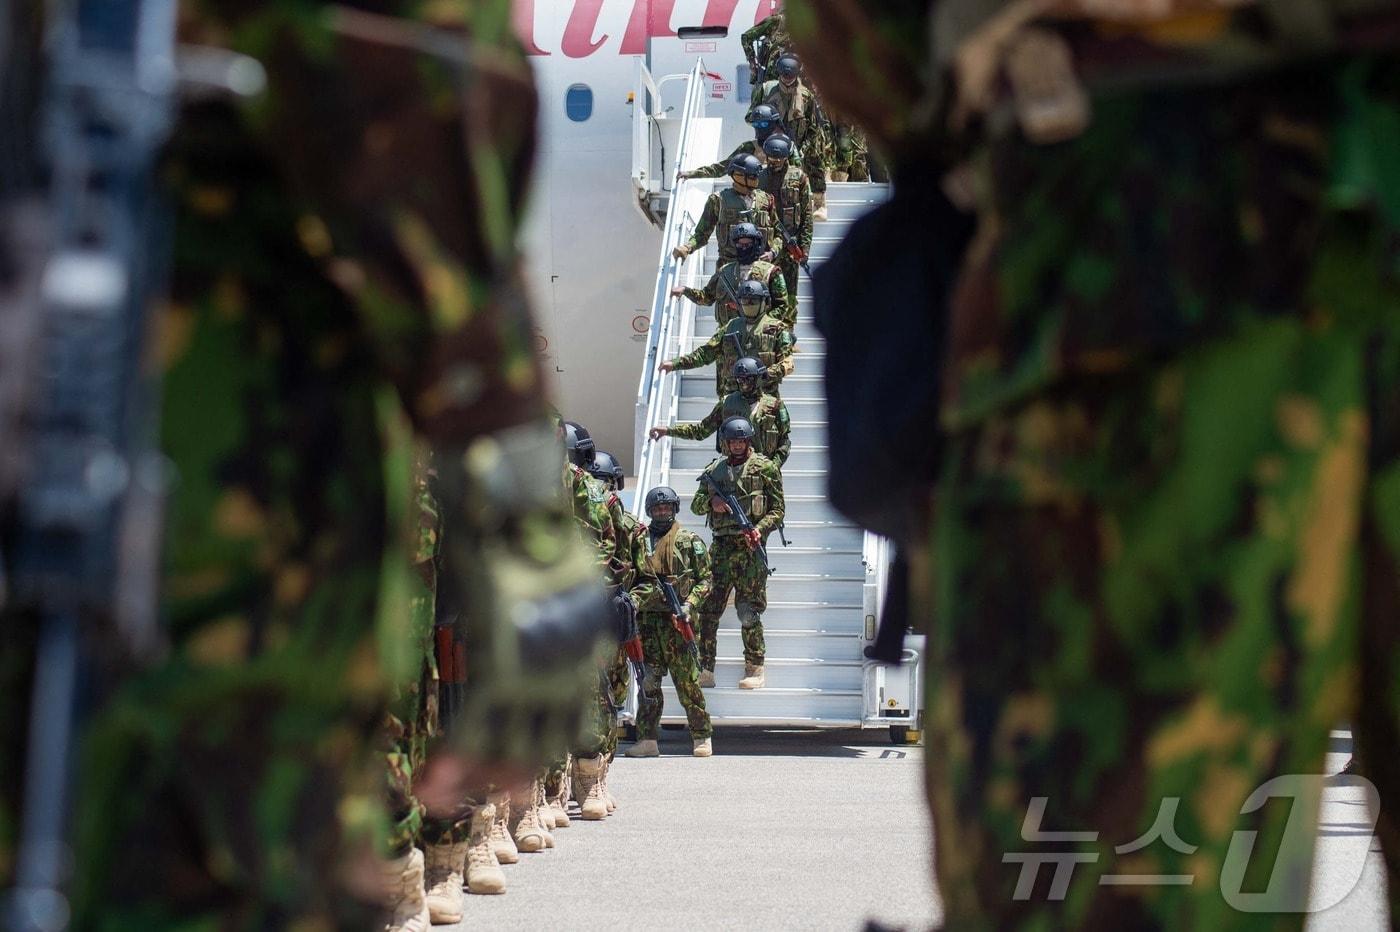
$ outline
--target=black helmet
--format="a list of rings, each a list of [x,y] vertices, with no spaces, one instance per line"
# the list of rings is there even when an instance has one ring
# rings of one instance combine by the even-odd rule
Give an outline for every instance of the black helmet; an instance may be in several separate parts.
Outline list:
[[[729,235],[730,245],[737,247],[739,239],[748,238],[755,240],[762,249],[765,239],[764,235],[754,223],[745,221],[730,226]]]
[[[737,293],[740,303],[747,301],[758,301],[767,302],[769,298],[769,288],[764,282],[754,279],[748,279],[740,283]]]
[[[754,357],[745,356],[737,360],[732,369],[732,376],[739,381],[750,379],[756,380],[762,377],[765,367]]]
[[[564,421],[565,443],[568,454],[569,461],[580,467],[587,467],[593,463],[595,458],[595,445],[587,429],[575,422]]]
[[[762,166],[756,156],[749,154],[740,154],[731,159],[728,166],[728,175],[739,174],[757,178],[761,172]]]
[[[791,158],[793,149],[793,143],[787,136],[775,133],[765,140],[762,147],[765,154],[771,159],[786,160]]]
[[[780,114],[772,105],[760,104],[749,111],[745,120],[754,127],[756,139],[761,142],[780,130],[782,126]]]
[[[604,451],[596,451],[594,461],[586,469],[593,477],[603,482],[614,491],[621,491],[624,487],[624,471],[612,455]]]
[[[644,500],[644,510],[649,518],[652,511],[658,504],[671,504],[678,512],[680,504],[679,495],[669,486],[657,486],[648,491]]]
[[[801,68],[800,62],[794,54],[789,53],[785,53],[778,58],[776,65],[776,69],[780,77],[792,77],[800,74]]]
[[[752,442],[754,435],[754,429],[748,419],[740,416],[735,416],[725,420],[720,430],[721,439],[726,443],[732,440],[744,440]]]

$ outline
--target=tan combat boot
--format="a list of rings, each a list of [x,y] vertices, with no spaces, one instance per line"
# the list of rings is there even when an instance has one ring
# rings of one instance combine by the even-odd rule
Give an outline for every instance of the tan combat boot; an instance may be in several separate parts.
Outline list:
[[[492,848],[490,836],[495,815],[494,806],[487,804],[477,808],[472,817],[466,857],[466,883],[468,892],[475,894],[500,894],[506,891],[505,879]]]
[[[601,791],[607,805],[608,813],[612,814],[618,807],[617,801],[613,796],[610,791],[608,778],[612,762],[612,756],[604,757],[601,779]]]
[[[409,853],[383,864],[383,876],[388,918],[384,926],[384,932],[428,932],[431,921],[429,907],[425,901],[424,878],[424,854],[416,848],[412,848]]]
[[[549,798],[549,809],[556,829],[570,827],[571,820],[568,811],[568,805],[571,794],[572,771],[574,762],[572,757],[561,778],[558,793]]]
[[[828,217],[826,205],[826,194],[824,190],[821,192],[814,192],[812,196],[813,212],[813,221],[826,221]]]
[[[740,680],[738,684],[739,688],[746,689],[755,689],[763,687],[765,683],[764,665],[745,664],[746,673],[745,677]]]
[[[433,924],[453,924],[461,921],[463,913],[463,893],[464,869],[468,844],[463,842],[427,846],[425,850],[426,890],[426,906]]]
[[[829,181],[839,183],[848,181],[849,177],[849,172],[842,170],[832,170],[827,173]]]
[[[712,749],[712,742],[709,737],[704,739],[696,739],[693,743],[693,757],[711,757],[713,752]]]
[[[658,743],[656,739],[640,739],[624,752],[624,756],[631,758],[640,758],[659,757],[659,752]]]
[[[516,864],[519,859],[517,849],[508,827],[508,822],[511,806],[511,798],[508,792],[499,792],[488,795],[488,802],[495,806],[496,814],[493,820],[490,835],[491,846],[500,864]]]
[[[598,821],[606,818],[608,814],[606,802],[602,792],[602,781],[603,759],[600,755],[592,758],[579,758],[574,761],[573,788],[576,800],[580,803],[582,819],[589,821]]]
[[[510,827],[518,852],[535,853],[544,850],[547,827],[542,823],[540,802],[543,798],[541,782],[537,781],[531,785],[528,805],[517,801],[512,806]]]
[[[546,793],[544,781],[540,779],[537,783],[537,812],[540,823],[545,833],[545,848],[552,848],[556,846],[552,832],[557,826],[553,811]]]
[[[707,688],[714,687],[716,682],[715,678],[715,674],[713,670],[701,670],[698,679],[698,685],[703,688]]]

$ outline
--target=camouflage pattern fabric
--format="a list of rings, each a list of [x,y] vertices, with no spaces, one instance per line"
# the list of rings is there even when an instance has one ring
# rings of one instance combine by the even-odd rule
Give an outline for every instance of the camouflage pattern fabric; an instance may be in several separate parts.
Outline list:
[[[741,316],[730,321],[725,327],[718,329],[704,345],[671,361],[676,370],[686,370],[716,363],[716,396],[721,399],[739,388],[732,374],[734,363],[745,356],[752,356],[768,369],[768,374],[760,382],[764,391],[777,396],[782,378],[794,371],[793,350],[795,343],[791,329],[781,320],[766,313],[752,320]]]
[[[633,562],[638,568],[638,583],[631,592],[639,610],[639,623],[647,672],[637,722],[639,737],[655,739],[663,712],[662,677],[669,672],[687,716],[690,733],[696,739],[710,737],[713,730],[698,681],[700,667],[673,622],[669,604],[656,578],[661,575],[672,584],[688,615],[696,618],[711,589],[712,582],[708,555],[702,538],[675,523],[669,532],[656,539],[646,528],[634,539]]]
[[[766,156],[762,149],[761,144],[753,139],[742,141],[729,155],[720,161],[693,169],[688,169],[688,174],[694,178],[725,178],[728,174],[728,167],[733,159],[742,155],[753,155],[761,162],[766,162]]]
[[[183,9],[186,41],[235,48],[262,61],[270,89],[247,110],[207,97],[185,103],[165,176],[175,210],[173,291],[161,315],[156,365],[164,372],[161,442],[175,469],[162,604],[171,650],[149,669],[120,671],[105,702],[83,723],[75,807],[74,928],[370,928],[379,910],[376,892],[346,887],[348,859],[366,859],[390,831],[384,807],[384,720],[395,687],[419,675],[423,654],[413,618],[410,519],[413,433],[457,458],[503,436],[524,437],[541,425],[544,401],[515,247],[533,145],[534,97],[528,68],[511,35],[505,0],[420,16],[421,6],[386,1],[333,10],[294,4],[194,3]],[[503,540],[488,564],[468,555],[490,501],[475,481],[456,483],[441,513],[449,549],[466,577],[489,580],[517,545]],[[522,473],[519,487],[537,494],[533,528],[567,517],[562,501]],[[539,549],[554,586],[570,585],[577,547]],[[451,62],[416,48],[405,36],[439,36],[466,54]],[[473,635],[490,643],[504,614],[480,613]],[[0,865],[12,864],[10,819],[0,815]],[[0,757],[17,760],[17,737],[6,730]],[[481,600],[497,598],[495,584],[472,587]],[[404,786],[412,767],[395,766],[395,783]],[[557,699],[561,715],[576,707],[576,699]]]
[[[869,168],[868,147],[864,131],[860,127],[850,124],[834,124],[833,131],[832,159],[830,169],[834,172],[845,172],[847,176],[846,180],[852,182],[867,182],[871,180]]]
[[[740,312],[727,297],[720,281],[721,275],[736,294],[740,283],[746,280],[762,281],[769,289],[771,301],[776,308],[795,308],[795,300],[790,298],[785,279],[778,265],[764,260],[757,260],[746,265],[735,260],[719,266],[703,288],[697,289],[688,287],[682,292],[683,296],[697,304],[714,306],[715,321],[722,326],[739,316]],[[774,314],[784,321],[788,321],[788,313]],[[795,310],[792,310],[790,326],[795,322]],[[777,249],[775,245],[769,242],[770,248]]]
[[[762,665],[765,646],[760,616],[766,607],[766,585],[769,573],[758,553],[749,549],[742,536],[738,521],[734,516],[712,511],[708,486],[701,484],[692,498],[691,512],[704,516],[714,535],[710,552],[712,587],[699,610],[699,631],[702,667],[714,670],[719,621],[732,591],[740,623],[746,663]],[[725,491],[735,496],[766,545],[768,535],[782,523],[785,512],[785,499],[779,466],[760,453],[751,452],[741,464],[732,464],[725,458],[714,460],[706,470]]]
[[[812,196],[812,186],[805,171],[789,160],[779,172],[770,166],[760,178],[760,188],[773,196],[778,217],[788,234],[794,236],[803,251],[810,254],[814,228]],[[777,315],[795,329],[798,311],[798,292],[800,264],[787,253],[780,233],[771,247],[781,271],[785,286],[786,311]],[[778,296],[773,293],[774,307],[781,307]]]
[[[731,187],[712,193],[708,198],[694,229],[684,245],[690,253],[704,247],[713,235],[716,239],[721,264],[736,261],[737,255],[729,239],[730,226],[743,222],[751,222],[764,234],[766,241],[771,243],[774,235],[773,228],[774,205],[770,196],[761,190],[756,190],[746,198]]]
[[[775,79],[764,84],[760,101],[777,109],[788,135],[794,142],[800,155],[800,165],[807,175],[813,194],[826,191],[826,172],[831,160],[830,145],[820,112],[820,105],[813,90],[800,79],[790,88]]]
[[[780,469],[791,453],[791,424],[788,409],[781,399],[761,392],[751,396],[735,390],[719,401],[705,418],[695,424],[678,424],[667,428],[670,435],[679,439],[702,440],[716,434],[726,419],[737,416],[746,417],[754,427],[754,449],[775,462]]]
[[[767,79],[776,75],[776,62],[781,55],[792,48],[792,40],[787,30],[782,11],[771,15],[741,34],[740,41],[747,61],[752,71],[757,71],[761,65],[765,74],[765,82],[756,82],[753,90],[752,101],[755,105],[761,102],[763,86]],[[763,54],[761,59],[755,56],[755,44],[761,40],[767,40],[762,46]]]
[[[1400,298],[1394,261],[1400,186],[1394,167],[1400,63],[1393,54],[1347,55],[1233,74],[1213,83],[1172,80],[1193,53],[1192,41],[1155,46],[1145,32],[1127,32],[1139,51],[1122,59],[1125,70],[1151,62],[1161,80],[1125,92],[1093,94],[1091,120],[1080,135],[1055,145],[1032,145],[1015,131],[973,140],[979,231],[952,299],[943,419],[948,447],[921,601],[936,600],[925,722],[938,877],[950,926],[973,928],[1126,927],[1301,928],[1303,915],[1236,911],[1221,889],[1263,889],[1273,876],[1308,891],[1316,799],[1293,799],[1305,831],[1288,833],[1289,799],[1245,812],[1248,795],[1276,775],[1320,772],[1332,726],[1352,720],[1359,759],[1382,796],[1377,834],[1385,851],[1393,916],[1400,905],[1400,770],[1394,750],[1400,737],[1400,643],[1393,623],[1400,608]],[[833,22],[843,22],[849,49],[819,59],[823,88],[866,75],[850,92],[866,126],[909,161],[921,152],[932,171],[946,148],[914,116],[920,94],[894,76],[929,74],[918,44],[899,37],[928,35],[924,8],[796,0],[789,11],[799,40],[826,49]],[[1046,797],[1045,826],[1092,836],[1061,897],[1014,897],[1020,867],[1002,856],[1038,847],[1021,836],[1031,798]],[[1259,832],[1244,878],[1226,875],[1235,831]],[[1173,798],[1176,842],[1137,846]],[[1104,876],[1188,874],[1190,884],[1114,886]],[[1243,14],[1220,14],[1195,41],[1213,42]]]

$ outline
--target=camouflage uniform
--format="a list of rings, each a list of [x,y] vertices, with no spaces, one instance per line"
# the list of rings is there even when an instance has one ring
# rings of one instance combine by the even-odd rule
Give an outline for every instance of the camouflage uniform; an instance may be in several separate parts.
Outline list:
[[[774,107],[778,112],[789,137],[793,140],[800,155],[800,165],[807,175],[813,194],[820,194],[826,191],[826,173],[830,160],[830,142],[827,138],[819,103],[813,90],[799,78],[790,89],[775,78],[764,85],[760,102]]]
[[[752,71],[757,72],[761,66],[766,77],[763,82],[755,82],[753,93],[753,104],[760,103],[764,84],[769,77],[776,73],[776,62],[781,55],[792,48],[792,42],[782,13],[778,12],[771,15],[741,34],[740,39],[745,56]],[[761,60],[755,57],[754,47],[755,43],[766,38]]]
[[[791,428],[789,412],[780,398],[760,392],[751,396],[737,390],[726,395],[701,422],[690,424],[678,424],[668,428],[668,435],[682,439],[702,440],[717,432],[726,419],[737,416],[747,418],[754,429],[754,450],[771,459],[781,469],[791,452]]]
[[[624,507],[620,498],[615,491],[609,491],[607,506],[610,518],[618,532],[621,549],[626,550],[628,567],[635,579],[636,566],[632,563],[634,539],[642,532],[642,527],[635,517]],[[607,678],[613,707],[620,709],[626,704],[631,667],[623,646],[619,645],[607,669]]]
[[[740,315],[740,311],[729,299],[719,280],[722,275],[736,295],[740,282],[751,279],[764,282],[769,288],[774,308],[784,308],[786,312],[778,316],[790,327],[795,326],[795,302],[790,301],[786,283],[778,265],[764,260],[758,260],[746,265],[735,260],[720,266],[702,289],[686,287],[682,292],[683,296],[695,303],[714,306],[715,319],[721,327]],[[792,321],[788,321],[786,310],[791,305],[793,310]]]
[[[810,254],[813,236],[813,210],[812,187],[806,173],[794,163],[798,157],[794,153],[794,158],[788,161],[781,173],[768,168],[760,178],[760,187],[774,198],[776,214],[784,229],[793,236],[804,253]],[[784,280],[787,311],[780,316],[792,327],[796,327],[798,289],[800,264],[787,253],[780,231],[772,248]],[[780,306],[778,297],[775,292],[772,297],[775,308]]]
[[[442,503],[447,558],[472,580],[475,601],[502,609],[476,615],[471,643],[488,646],[515,635],[503,622],[535,592],[545,597],[575,585],[578,547],[552,547],[538,572],[504,595],[492,574],[521,567],[516,546],[478,516],[501,512],[527,518],[530,531],[568,516],[557,494],[526,471],[516,473],[521,508],[484,490],[482,451],[528,449],[548,432],[515,243],[532,149],[533,99],[529,70],[510,33],[507,3],[473,5],[451,22],[474,35],[470,61],[452,64],[355,28],[362,13],[308,16],[302,4],[203,5],[185,20],[189,41],[235,47],[262,60],[270,83],[251,119],[228,101],[188,101],[171,148],[167,178],[176,211],[172,295],[161,315],[155,362],[164,372],[162,443],[175,469],[162,604],[171,648],[157,663],[105,677],[110,689],[82,726],[76,774],[74,924],[75,928],[367,928],[375,921],[379,894],[345,889],[346,859],[386,837],[382,727],[391,689],[422,670],[409,567],[412,432],[420,433],[453,464]],[[472,729],[459,740],[483,761],[531,750],[496,745],[497,731]],[[483,664],[479,695],[500,705],[509,684]],[[0,813],[0,866],[12,863],[10,820]],[[18,759],[16,734],[0,734],[0,759]],[[552,680],[552,703],[574,689],[567,678]],[[8,616],[4,652],[21,641]],[[6,682],[6,695],[23,695],[27,684]],[[511,713],[530,697],[512,691]]]
[[[1261,890],[1273,869],[1293,890],[1308,891],[1316,800],[1293,801],[1307,832],[1284,845],[1288,805],[1243,810],[1248,795],[1275,775],[1320,772],[1331,726],[1350,719],[1364,766],[1381,793],[1378,833],[1387,860],[1392,917],[1400,913],[1400,772],[1397,768],[1400,586],[1400,299],[1394,263],[1397,221],[1393,123],[1400,69],[1395,53],[1324,57],[1293,65],[1219,70],[1215,82],[1199,82],[1199,59],[1255,32],[1249,9],[1139,28],[1057,29],[1089,83],[1091,116],[1079,134],[1040,146],[1015,129],[969,140],[916,132],[906,116],[925,107],[924,92],[908,76],[928,73],[925,11],[866,1],[869,28],[832,42],[829,16],[846,18],[846,3],[798,0],[820,81],[907,165],[960,148],[973,154],[980,228],[951,299],[943,415],[947,447],[927,570],[936,603],[925,723],[937,869],[949,926],[1000,928],[1301,928],[1303,916],[1237,912],[1222,898],[1223,864],[1235,831],[1259,832],[1248,883]],[[1020,832],[1031,797],[1048,797],[1047,828],[1093,833],[1096,862],[1077,866],[1063,899],[1013,898],[1019,868],[1002,855],[1031,848]],[[1148,832],[1169,797],[1182,799],[1173,827],[1187,847],[1158,843],[1126,855],[1114,850]],[[1113,873],[1191,875],[1191,885],[1122,887],[1099,883]],[[1096,80],[1141,66],[1146,80],[1096,94]],[[1352,25],[1337,36],[1395,35]]]
[[[656,739],[663,710],[662,677],[669,672],[687,716],[691,737],[697,740],[709,738],[713,731],[702,691],[698,683],[699,667],[691,650],[674,624],[669,604],[655,577],[662,574],[671,583],[690,616],[696,617],[711,588],[710,568],[704,542],[695,534],[677,525],[657,541],[645,527],[634,539],[634,565],[638,567],[637,584],[631,592],[639,612],[638,620],[647,672],[638,712],[637,727],[640,739]]]
[[[772,243],[774,235],[774,205],[770,195],[756,189],[750,197],[744,197],[733,186],[714,192],[710,195],[691,235],[684,245],[689,253],[707,244],[712,234],[716,236],[721,264],[734,261],[737,257],[729,238],[730,227],[741,222],[751,222],[763,233],[766,241]]]
[[[833,173],[842,171],[846,177],[837,180],[856,182],[867,182],[871,180],[869,165],[868,148],[864,131],[856,125],[837,123],[832,126],[832,159],[830,169]]]
[[[753,155],[762,163],[766,163],[766,155],[763,151],[761,143],[751,139],[742,141],[724,160],[687,171],[692,178],[723,178],[729,176],[728,168],[734,158],[744,155]]]
[[[709,488],[702,483],[692,498],[692,513],[704,516],[713,533],[710,553],[712,587],[700,608],[698,632],[702,668],[711,671],[715,668],[719,620],[733,592],[740,623],[746,664],[763,666],[765,650],[761,616],[766,607],[766,585],[769,572],[758,553],[747,547],[737,518],[730,514],[714,513],[711,508]],[[751,452],[742,464],[733,467],[725,457],[715,460],[706,469],[723,489],[736,497],[766,545],[767,536],[783,522],[785,505],[781,473],[777,465],[759,452]]]
[[[716,331],[709,341],[691,352],[671,361],[677,370],[688,370],[716,362],[716,396],[721,399],[739,388],[732,375],[733,364],[745,356],[752,356],[769,369],[769,375],[762,380],[761,389],[777,397],[781,379],[793,371],[793,332],[780,320],[766,313],[752,320],[741,316],[733,319],[724,327]]]

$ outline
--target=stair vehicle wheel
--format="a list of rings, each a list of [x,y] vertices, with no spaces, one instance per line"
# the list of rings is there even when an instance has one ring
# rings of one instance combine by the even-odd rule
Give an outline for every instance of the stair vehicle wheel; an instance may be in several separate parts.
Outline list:
[[[905,725],[890,725],[889,730],[891,743],[897,745],[902,745],[908,743],[908,734],[909,728]]]

